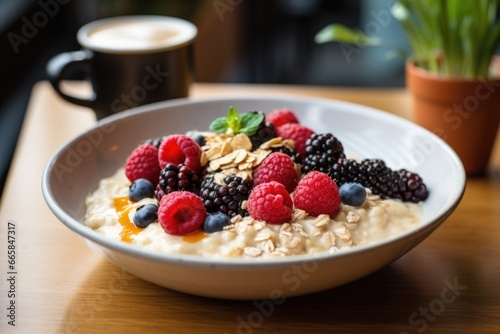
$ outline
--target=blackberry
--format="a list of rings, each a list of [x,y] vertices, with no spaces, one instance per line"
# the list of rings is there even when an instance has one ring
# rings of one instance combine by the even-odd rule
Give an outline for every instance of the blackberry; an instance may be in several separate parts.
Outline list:
[[[404,201],[418,202],[424,200],[428,197],[428,190],[425,184],[422,179],[418,174],[402,169],[398,171],[400,179],[400,183],[405,186],[405,189],[402,189],[401,193]]]
[[[388,167],[386,165],[384,161],[379,159],[366,159],[361,162],[361,171],[366,177],[364,185],[371,189],[373,194],[379,195],[383,198],[397,198],[401,200],[399,182],[397,173],[393,171]]]
[[[162,136],[160,137],[150,138],[143,141],[142,144],[150,144],[154,146],[158,149],[166,137],[167,136]]]
[[[181,190],[197,193],[199,189],[199,178],[195,172],[194,172],[186,166],[182,164],[176,165],[169,162],[161,172],[159,182],[156,188],[155,192],[155,196],[159,202],[163,196],[171,192]]]
[[[350,159],[340,158],[330,167],[327,174],[336,182],[339,187],[344,184],[350,182],[356,182],[366,186],[366,176],[360,163],[354,160]]]
[[[226,214],[230,217],[237,215],[245,216],[248,215],[246,208],[242,208],[242,203],[247,200],[252,188],[252,183],[238,176],[209,173],[204,176],[202,181],[199,194],[208,213],[219,212]]]
[[[305,174],[314,170],[330,174],[330,170],[333,164],[340,159],[345,157],[343,146],[341,142],[334,136],[330,133],[324,134],[312,134],[310,138],[306,141],[305,148],[306,154],[302,168],[302,172]]]
[[[265,117],[263,113],[259,111],[254,111],[251,113],[257,113],[263,115],[264,117],[257,130],[255,134],[249,137],[251,141],[252,145],[252,151],[260,147],[264,143],[276,137],[276,133],[275,128],[273,124],[265,121]]]
[[[338,159],[331,168],[329,174],[336,182],[340,186],[345,183],[352,182],[356,182],[362,184],[363,186],[371,189],[373,194],[379,195],[382,198],[393,198],[405,201],[418,202],[426,199],[428,195],[428,190],[422,179],[418,174],[404,170],[394,171],[387,166],[383,160],[377,159],[366,159],[359,163],[353,160],[347,159]]]
[[[294,162],[298,164],[302,164],[302,159],[301,155],[292,148],[285,146],[279,146],[281,147],[277,147],[271,148],[272,153],[273,152],[278,152],[286,154],[291,157]]]
[[[374,159],[366,159],[361,163],[365,166],[368,177],[368,183],[367,187],[371,188],[373,193],[379,195],[383,198],[395,198],[404,201],[408,201],[416,203],[426,199],[428,195],[428,190],[422,179],[418,174],[402,169],[398,171],[394,171],[385,165],[385,164],[382,160]]]

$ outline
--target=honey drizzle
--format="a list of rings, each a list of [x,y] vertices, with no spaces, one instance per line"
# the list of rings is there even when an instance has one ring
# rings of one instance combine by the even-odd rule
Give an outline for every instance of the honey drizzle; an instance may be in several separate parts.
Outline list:
[[[129,217],[129,213],[134,207],[129,200],[128,197],[117,197],[119,198],[114,198],[113,202],[118,216],[118,221],[123,227],[121,233],[120,231],[121,240],[125,242],[131,242],[133,236],[137,235],[142,229],[142,228],[137,227],[134,223],[130,221]]]
[[[183,236],[182,239],[184,241],[192,243],[195,243],[207,237],[209,235],[205,234],[202,230],[196,230],[196,231],[189,233]]]
[[[122,226],[122,231],[120,232],[121,240],[125,242],[131,242],[132,236],[136,235],[144,229],[138,227],[132,222],[130,221],[129,216],[130,211],[134,208],[128,197],[118,197],[113,199],[113,203],[115,208],[118,215],[118,221]],[[195,243],[209,236],[201,230],[198,230],[182,236],[182,240],[191,243]]]

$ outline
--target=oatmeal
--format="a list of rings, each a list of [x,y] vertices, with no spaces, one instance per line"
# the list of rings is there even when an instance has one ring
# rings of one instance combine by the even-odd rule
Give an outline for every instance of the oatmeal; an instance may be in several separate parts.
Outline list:
[[[151,251],[172,254],[187,254],[210,258],[272,258],[305,254],[334,253],[389,238],[419,226],[422,216],[422,203],[428,196],[427,187],[419,175],[407,170],[392,170],[380,159],[355,160],[346,156],[342,143],[331,133],[317,133],[301,124],[290,109],[277,109],[266,116],[260,112],[247,112],[240,114],[232,106],[226,116],[215,119],[210,126],[211,131],[200,132],[194,130],[187,134],[177,134],[149,139],[139,144],[130,154],[123,167],[110,177],[101,180],[97,189],[86,198],[86,225],[109,238],[129,243]]]
[[[231,224],[225,227],[223,231],[211,234],[205,234],[201,231],[183,236],[168,235],[156,221],[143,229],[134,229],[132,218],[137,207],[147,203],[155,203],[156,199],[146,198],[136,203],[127,203],[128,209],[116,209],[115,198],[127,198],[130,182],[125,176],[122,168],[116,174],[101,181],[98,189],[87,198],[86,203],[87,207],[86,224],[98,232],[114,240],[124,240],[149,250],[165,253],[189,254],[212,258],[259,257],[274,257],[303,254],[314,254],[322,252],[335,252],[387,238],[418,226],[422,215],[422,204],[404,203],[398,200],[386,199],[382,200],[378,195],[369,195],[363,206],[357,207],[342,205],[337,213],[331,218],[327,214],[311,218],[304,210],[294,209],[291,220],[284,224],[271,224],[248,217],[234,216]],[[122,219],[124,210],[126,219]]]

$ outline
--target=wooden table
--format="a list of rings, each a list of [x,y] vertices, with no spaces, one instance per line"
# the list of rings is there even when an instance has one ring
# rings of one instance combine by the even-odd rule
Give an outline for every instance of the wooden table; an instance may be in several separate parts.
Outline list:
[[[307,296],[292,298],[260,317],[255,302],[216,300],[187,295],[155,286],[125,273],[86,246],[77,236],[59,222],[48,209],[41,195],[40,182],[42,171],[51,154],[69,138],[91,126],[94,122],[91,112],[64,102],[57,98],[48,84],[44,81],[34,87],[22,133],[1,202],[0,225],[0,260],[1,266],[0,333],[143,333],[152,332],[179,333],[298,333],[500,333],[500,146],[497,141],[492,170],[487,176],[468,179],[466,192],[460,206],[441,227],[419,246],[391,265],[367,277],[339,288]],[[305,95],[340,99],[368,105],[405,116],[409,107],[405,90],[338,89],[338,88],[196,84],[191,91],[194,98],[221,96]],[[9,225],[15,228],[16,261],[15,266],[15,297],[8,296],[10,289],[7,258]],[[8,325],[9,303],[15,301],[15,327]]]

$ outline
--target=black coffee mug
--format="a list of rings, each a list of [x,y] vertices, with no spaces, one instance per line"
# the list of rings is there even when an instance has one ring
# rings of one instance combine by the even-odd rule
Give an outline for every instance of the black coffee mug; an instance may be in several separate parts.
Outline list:
[[[98,120],[115,113],[137,106],[169,99],[188,97],[189,87],[193,79],[193,42],[197,34],[197,28],[191,23],[177,18],[161,16],[126,16],[98,20],[83,26],[78,30],[77,39],[83,49],[79,51],[62,53],[51,59],[46,67],[51,84],[60,97],[71,103],[93,109]],[[61,81],[67,78],[68,72],[77,69],[83,71],[89,76],[92,87],[92,95],[86,99],[68,95],[60,89]]]

